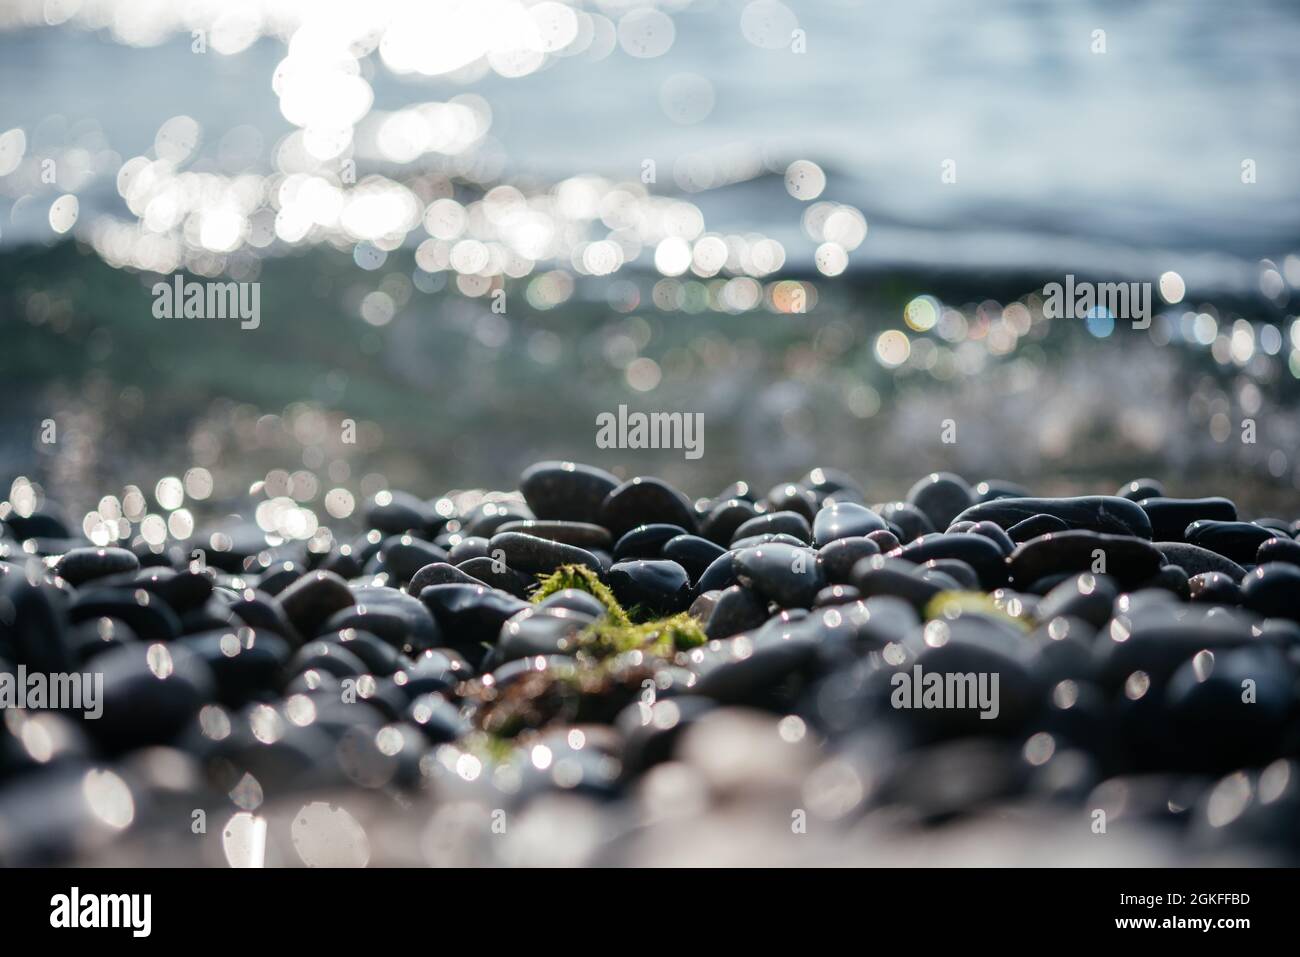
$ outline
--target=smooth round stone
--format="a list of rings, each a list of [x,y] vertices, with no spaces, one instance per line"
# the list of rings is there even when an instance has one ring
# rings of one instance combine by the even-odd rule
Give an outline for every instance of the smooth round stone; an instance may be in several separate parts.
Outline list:
[[[1240,586],[1245,607],[1268,618],[1285,618],[1300,622],[1300,567],[1286,563],[1278,562],[1257,566],[1246,575]]]
[[[255,629],[274,633],[285,639],[293,647],[299,647],[306,639],[289,620],[283,608],[276,598],[252,589],[244,589],[230,605],[230,611],[242,624]]]
[[[422,534],[435,524],[435,514],[425,502],[413,494],[398,490],[386,490],[380,492],[366,504],[363,515],[367,527],[377,529],[387,535],[399,535],[412,531]]]
[[[340,679],[350,678],[367,673],[367,668],[364,660],[350,649],[337,642],[319,639],[307,643],[297,651],[287,665],[285,670],[288,675],[295,676],[310,670],[328,673]]]
[[[473,662],[481,659],[484,645],[492,645],[498,637],[502,624],[515,614],[530,606],[525,602],[503,592],[483,586],[448,584],[429,586],[421,591],[419,600],[430,610],[449,646],[469,658]]]
[[[1189,600],[1199,604],[1221,604],[1235,606],[1242,604],[1243,597],[1241,589],[1233,577],[1220,572],[1203,572],[1188,578]]]
[[[518,598],[525,599],[537,583],[536,577],[514,569],[492,558],[480,557],[471,559],[461,564],[458,569],[476,581],[506,592]]]
[[[936,566],[936,562],[932,561],[917,566],[913,574],[922,581],[935,585],[946,591],[961,591],[965,586],[959,578],[949,574]]]
[[[462,716],[458,708],[444,696],[438,693],[427,693],[419,696],[412,701],[406,716],[408,721],[421,730],[431,744],[450,744],[471,730],[470,724]]]
[[[397,675],[403,690],[413,699],[421,694],[451,691],[461,681],[468,677],[471,671],[469,664],[457,653],[451,650],[432,649],[419,655]]]
[[[236,629],[247,624],[233,610],[231,602],[221,593],[216,593],[201,607],[188,611],[180,618],[182,634],[190,634],[219,629]]]
[[[723,591],[709,591],[695,596],[688,610],[688,614],[698,622],[707,623]]]
[[[1199,520],[1236,521],[1238,516],[1235,504],[1227,498],[1213,497],[1190,499],[1151,497],[1139,501],[1140,505],[1147,514],[1151,524],[1153,540],[1180,542],[1188,525]]]
[[[675,562],[663,560],[638,560],[617,561],[608,572],[608,585],[621,605],[630,611],[639,607],[645,613],[663,616],[683,611],[690,605],[691,593],[690,579],[684,568]]]
[[[974,503],[974,493],[970,486],[961,476],[947,472],[937,472],[929,475],[916,482],[904,498],[925,514],[935,529],[946,529],[956,517]]]
[[[121,646],[95,658],[96,672],[103,674],[102,713],[98,720],[84,722],[83,728],[108,752],[117,753],[131,749],[171,742],[191,722],[202,706],[214,700],[217,686],[211,668],[195,653],[179,644],[139,643]]]
[[[744,499],[730,499],[715,505],[700,523],[699,532],[701,536],[720,545],[726,545],[735,537],[737,529],[757,515],[754,504]]]
[[[452,546],[447,553],[447,557],[443,560],[452,565],[456,565],[474,558],[487,557],[490,551],[490,540],[483,536],[466,536]],[[515,522],[508,522],[504,525],[520,524]]]
[[[323,570],[333,572],[346,580],[357,577],[363,573],[363,565],[354,554],[352,544],[336,545],[312,570]]]
[[[1045,535],[1069,531],[1070,527],[1066,522],[1054,516],[1045,514],[1038,514],[1030,517],[1013,525],[1006,530],[1007,535],[1013,542],[1020,544]]]
[[[1108,576],[1083,573],[1068,578],[1047,592],[1036,609],[1035,616],[1039,621],[1047,622],[1059,617],[1079,619],[1091,625],[1094,630],[1100,627],[1111,618],[1115,602],[1119,594],[1119,589],[1114,580]]]
[[[900,547],[902,544],[899,539],[892,531],[886,530],[879,530],[868,533],[865,537],[877,545],[882,553],[887,553]]]
[[[1116,496],[1080,496],[1056,498],[1005,498],[974,505],[957,516],[958,520],[990,521],[1006,529],[1028,518],[1041,514],[1051,515],[1064,521],[1071,529],[1087,530],[1105,534],[1134,536],[1149,540],[1151,536],[1150,522],[1141,506],[1135,502]]]
[[[257,632],[249,627],[234,631],[214,631],[180,637],[170,647],[183,647],[194,653],[210,668],[216,683],[217,700],[226,707],[238,708],[250,701],[271,697],[278,684],[280,676],[291,655],[290,645],[275,634]]]
[[[438,626],[428,607],[417,598],[395,589],[384,587],[359,587],[354,590],[356,606],[341,610],[326,621],[318,633],[339,631],[350,628],[370,632],[406,654],[415,654],[437,646],[443,640]]]
[[[850,537],[861,537],[887,528],[883,518],[865,506],[853,503],[840,503],[823,508],[816,515],[813,522],[813,538],[817,546],[821,547],[835,540]]]
[[[970,523],[970,527],[962,531],[966,534],[979,535],[992,541],[998,546],[1004,557],[1009,557],[1015,549],[1016,544],[1004,529],[994,523],[985,521]]]
[[[1276,518],[1266,517],[1260,517],[1253,520],[1253,523],[1266,528],[1278,535],[1289,538],[1291,537],[1291,524],[1284,520]]]
[[[179,615],[204,605],[213,592],[213,579],[210,574],[187,571],[176,571],[170,568],[142,568],[136,572],[114,576],[101,580],[98,584],[108,587],[142,589],[156,595],[164,601]]]
[[[967,533],[934,533],[923,536],[890,553],[891,557],[901,557],[917,564],[922,564],[933,560],[948,559],[960,560],[972,568],[978,577],[980,587],[986,590],[992,590],[1006,585],[1008,574],[1006,558],[998,544],[986,537]]]
[[[256,577],[256,588],[268,595],[276,596],[294,582],[307,570],[292,559],[272,563],[261,575]]]
[[[722,590],[736,583],[737,579],[732,553],[724,552],[708,566],[695,582],[694,594],[698,596],[709,591]]]
[[[914,505],[907,502],[887,502],[873,508],[886,522],[900,530],[902,534],[898,536],[901,542],[910,542],[919,537],[936,531],[935,527],[928,516]]]
[[[861,560],[880,553],[880,548],[873,540],[859,535],[836,539],[818,550],[818,560],[828,583],[846,585],[851,581],[853,567]]]
[[[352,653],[363,662],[367,673],[382,677],[391,676],[406,666],[406,660],[394,646],[370,632],[353,628],[346,628],[333,632],[328,632],[320,636],[320,641],[337,644]]]
[[[381,570],[387,572],[392,580],[402,582],[408,581],[423,567],[432,563],[449,561],[448,552],[426,541],[406,535],[388,537],[384,542],[378,554]]]
[[[1163,498],[1167,494],[1162,483],[1155,479],[1149,478],[1139,478],[1125,484],[1117,490],[1116,495],[1130,500],[1139,502],[1151,498]]]
[[[639,525],[620,536],[614,547],[612,555],[615,561],[621,561],[629,559],[657,559],[662,557],[662,549],[667,542],[679,536],[687,534],[685,529],[678,525],[659,523]]]
[[[854,587],[850,585],[834,584],[823,588],[814,599],[813,608],[820,608],[830,607],[858,602],[862,599],[860,592]]]
[[[452,564],[445,562],[436,562],[425,566],[412,576],[406,588],[408,594],[418,597],[420,591],[426,586],[440,584],[482,584],[480,580]]]
[[[771,489],[765,500],[771,512],[793,511],[801,515],[811,523],[821,506],[821,496],[808,487],[795,484],[782,484]]]
[[[492,536],[490,543],[490,554],[494,557],[503,557],[507,566],[516,571],[534,575],[550,574],[563,565],[583,565],[599,573],[602,567],[598,559],[586,549],[517,532],[503,532]]]
[[[1155,544],[1167,563],[1177,565],[1185,570],[1191,577],[1210,572],[1222,573],[1235,581],[1240,581],[1246,573],[1245,568],[1233,561],[1211,550],[1187,543],[1158,541]]]
[[[566,610],[585,615],[594,621],[604,617],[607,611],[603,603],[592,594],[583,590],[569,588],[552,593],[535,606],[539,609],[548,610]]]
[[[497,534],[508,532],[517,532],[590,550],[601,549],[608,550],[613,544],[613,539],[608,530],[597,524],[582,522],[554,520],[523,520],[504,523],[497,530]]]
[[[1134,587],[1141,589],[1165,589],[1185,600],[1189,599],[1190,593],[1188,582],[1189,577],[1186,571],[1178,565],[1167,564],[1162,567],[1150,578]]]
[[[798,484],[822,497],[839,493],[848,492],[856,496],[859,502],[864,498],[865,492],[861,485],[855,478],[845,471],[829,467],[818,467],[811,470],[799,480]]]
[[[492,659],[492,667],[526,657],[575,654],[578,649],[578,635],[596,619],[587,614],[563,608],[530,608],[521,611],[503,624]]]
[[[767,533],[734,540],[730,545],[728,550],[733,551],[769,544],[785,544],[797,547],[809,547],[807,543],[793,536],[781,533]]]
[[[734,570],[739,581],[781,608],[809,608],[826,581],[817,560],[817,553],[809,548],[784,544],[769,544],[740,550],[732,554]]]
[[[1260,545],[1255,558],[1256,564],[1261,565],[1278,562],[1300,566],[1300,543],[1290,538],[1273,537],[1267,540]]]
[[[1162,553],[1149,541],[1131,537],[1099,534],[1091,531],[1076,530],[1047,535],[1019,545],[1007,562],[1012,582],[1020,586],[1052,575],[1095,570],[1114,577],[1124,588],[1145,580],[1158,572],[1164,561]],[[1099,561],[1105,561],[1102,567],[1097,566]]]
[[[942,581],[930,573],[940,573],[953,582],[961,589],[975,591],[981,588],[979,577],[973,567],[966,562],[956,558],[941,558],[924,561],[921,566],[925,571],[920,574],[928,581]]]
[[[767,534],[781,534],[788,535],[805,544],[812,541],[812,530],[808,520],[797,511],[777,511],[755,516],[742,523],[734,532],[731,541],[741,540],[749,537]]]
[[[664,544],[661,555],[662,559],[674,561],[683,567],[692,581],[697,580],[717,558],[727,553],[726,549],[702,537],[683,534],[674,537]]]
[[[306,574],[276,597],[288,618],[302,636],[310,637],[319,633],[323,624],[335,613],[354,604],[354,597],[346,582],[333,573],[325,571],[314,571]]]
[[[166,602],[141,589],[136,590],[96,588],[86,590],[77,595],[68,609],[68,620],[74,624],[106,617],[123,621],[144,641],[170,641],[183,632],[181,620]]]
[[[928,581],[915,574],[919,566],[900,558],[889,558],[883,555],[864,558],[853,568],[852,583],[865,598],[882,597],[892,597],[904,600],[920,611],[937,595],[951,587],[956,583]]]
[[[692,656],[690,668],[699,676],[691,692],[724,704],[772,705],[782,686],[788,684],[791,678],[813,668],[816,660],[817,643],[811,629],[801,627],[802,621],[776,617],[759,629],[706,645]]]
[[[1033,493],[1023,485],[1005,480],[997,479],[988,479],[978,482],[973,489],[975,502],[980,503],[1001,498],[1011,498],[1030,497]]]
[[[135,554],[125,548],[109,547],[85,547],[69,550],[54,565],[55,573],[73,585],[80,585],[92,580],[111,575],[135,571],[141,566]]]
[[[559,520],[601,524],[601,510],[606,497],[620,485],[619,480],[613,475],[596,467],[569,462],[543,461],[530,466],[522,473],[519,488],[533,515],[540,520]]]
[[[1275,535],[1270,530],[1248,522],[1200,520],[1188,525],[1183,536],[1187,543],[1205,548],[1242,565],[1253,563],[1260,546]]]
[[[694,511],[685,496],[662,480],[651,477],[636,477],[623,483],[609,493],[602,504],[599,523],[609,529],[613,535],[620,536],[641,524],[667,524],[680,526],[684,532],[693,533],[697,525]]]
[[[706,635],[711,639],[724,639],[744,631],[757,628],[766,622],[768,617],[768,606],[766,600],[749,588],[739,585],[733,585],[719,593],[705,628]]]

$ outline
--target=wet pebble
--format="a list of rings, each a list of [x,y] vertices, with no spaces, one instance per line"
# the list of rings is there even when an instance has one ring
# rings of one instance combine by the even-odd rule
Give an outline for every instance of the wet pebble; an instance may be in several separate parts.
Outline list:
[[[1200,520],[1187,525],[1183,536],[1187,543],[1209,550],[1241,565],[1253,563],[1260,546],[1275,535],[1270,530],[1248,522]]]
[[[661,551],[661,557],[666,560],[674,561],[685,569],[692,581],[697,581],[707,568],[721,556],[726,554],[727,550],[712,542],[698,536],[684,534],[676,536],[665,543]]]
[[[736,577],[742,583],[781,608],[807,608],[811,606],[818,592],[826,583],[817,559],[817,553],[805,547],[782,544],[768,544],[735,552],[732,557]]]
[[[73,549],[63,554],[55,564],[54,572],[70,583],[78,586],[90,581],[112,575],[134,571],[140,567],[139,559],[130,550],[114,547],[88,547]]]
[[[820,548],[835,540],[850,537],[860,537],[886,528],[885,521],[877,514],[865,506],[853,503],[842,503],[825,507],[816,514],[812,526],[814,543]]]
[[[620,603],[629,610],[639,608],[645,613],[657,615],[669,615],[686,610],[690,603],[691,593],[690,579],[683,567],[672,561],[662,560],[631,560],[615,563],[608,572],[608,585]]]
[[[519,488],[534,516],[541,520],[561,520],[600,524],[602,506],[606,498],[620,483],[616,476],[595,467],[570,462],[544,461],[528,467],[521,476]]]
[[[599,520],[613,535],[620,536],[635,527],[645,524],[666,524],[680,526],[684,532],[694,532],[696,525],[694,512],[689,502],[680,492],[661,480],[650,477],[637,477],[623,483],[608,493],[601,506]]]

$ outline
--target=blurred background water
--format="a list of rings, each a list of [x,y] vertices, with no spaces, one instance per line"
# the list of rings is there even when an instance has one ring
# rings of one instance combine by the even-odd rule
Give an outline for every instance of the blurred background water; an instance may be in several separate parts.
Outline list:
[[[391,482],[428,494],[470,482],[508,484],[533,457],[576,458],[630,474],[659,473],[705,495],[736,477],[771,483],[825,463],[876,479],[883,499],[934,467],[1066,487],[1112,485],[1147,470],[1170,476],[1177,491],[1221,491],[1224,479],[1262,507],[1293,507],[1298,483],[1300,342],[1292,291],[1300,282],[1300,132],[1295,81],[1300,9],[1282,0],[1227,9],[1215,2],[827,2],[370,3],[12,0],[0,4],[0,372],[12,385],[0,421],[6,475],[33,474],[68,498],[201,465],[232,495],[273,469],[313,474],[317,496],[334,484],[360,495]],[[1168,279],[1153,329],[1139,333],[1103,314],[1091,322],[1045,319],[1036,290],[1068,273],[1104,281]],[[154,319],[149,287],[174,272],[262,282],[262,328]],[[623,402],[648,410],[705,412],[706,456],[595,449],[594,416]],[[364,423],[357,449],[334,442],[344,418]],[[52,447],[36,438],[48,418],[72,425]],[[945,419],[958,421],[957,443],[940,442]],[[1259,423],[1256,442],[1241,441],[1243,419]]]

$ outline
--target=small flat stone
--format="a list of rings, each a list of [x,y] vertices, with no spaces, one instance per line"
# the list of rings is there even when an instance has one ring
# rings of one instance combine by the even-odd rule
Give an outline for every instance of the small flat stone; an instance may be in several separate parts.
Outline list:
[[[1151,540],[1150,522],[1141,506],[1135,502],[1116,496],[1080,496],[1056,498],[1010,498],[998,499],[972,506],[957,516],[957,520],[991,521],[1006,530],[1019,522],[1039,514],[1052,515],[1063,520],[1072,529],[1088,530],[1104,534],[1129,535]]]
[[[599,559],[586,549],[517,532],[500,532],[490,539],[490,554],[493,558],[502,557],[509,568],[522,573],[535,575],[552,573],[562,565],[570,564],[583,565],[599,573],[602,567]]]
[[[73,585],[80,585],[92,580],[120,573],[133,572],[141,566],[137,556],[127,549],[114,547],[86,547],[72,549],[64,554],[55,565],[55,573]]]
[[[593,523],[555,520],[521,520],[503,523],[497,530],[498,534],[506,532],[518,532],[549,540],[590,550],[599,549],[608,550],[613,544],[613,539],[608,530],[602,526]]]
[[[1270,530],[1248,522],[1201,520],[1188,525],[1183,536],[1186,542],[1212,551],[1242,565],[1253,563],[1261,545],[1275,535]]]
[[[1215,497],[1184,499],[1161,497],[1152,497],[1138,501],[1151,522],[1153,539],[1163,541],[1181,541],[1188,525],[1199,520],[1236,521],[1238,516],[1235,504],[1227,498]]]

